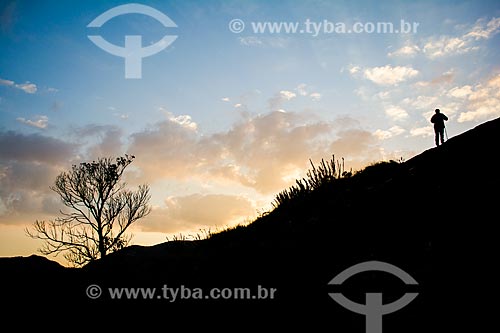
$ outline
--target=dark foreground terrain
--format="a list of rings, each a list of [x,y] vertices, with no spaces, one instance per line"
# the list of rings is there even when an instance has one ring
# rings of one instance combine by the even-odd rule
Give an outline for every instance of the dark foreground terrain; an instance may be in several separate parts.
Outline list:
[[[500,181],[498,146],[500,135],[500,119],[495,119],[453,138],[440,147],[431,149],[403,163],[386,162],[373,165],[349,177],[336,179],[315,190],[291,199],[247,226],[228,230],[199,241],[172,241],[148,247],[131,246],[79,269],[64,268],[49,260],[37,256],[0,259],[2,297],[0,301],[14,311],[48,313],[56,306],[60,312],[82,309],[111,316],[146,318],[160,312],[173,321],[189,323],[200,315],[210,313],[213,322],[221,326],[229,319],[239,318],[242,328],[267,319],[275,324],[286,323],[288,328],[303,322],[337,332],[365,332],[365,316],[347,310],[333,300],[328,293],[341,292],[356,303],[365,303],[365,294],[383,292],[383,304],[397,300],[407,292],[418,292],[417,298],[403,309],[383,317],[383,332],[437,332],[436,323],[450,312],[456,317],[467,312],[476,296],[489,290],[488,278],[495,258],[494,252],[496,233],[494,225],[498,219],[498,192]],[[397,266],[414,278],[419,285],[408,286],[396,277],[384,272],[366,272],[355,275],[340,286],[329,285],[330,280],[348,267],[367,261],[381,261]],[[108,288],[151,288],[145,293],[139,289],[129,297],[122,291],[121,299]],[[246,288],[238,299],[224,299],[235,288]],[[218,288],[218,299],[212,299],[210,292]],[[98,288],[87,288],[95,283],[102,292],[98,298]],[[477,284],[479,275],[486,278]],[[174,302],[175,287],[178,293]]]

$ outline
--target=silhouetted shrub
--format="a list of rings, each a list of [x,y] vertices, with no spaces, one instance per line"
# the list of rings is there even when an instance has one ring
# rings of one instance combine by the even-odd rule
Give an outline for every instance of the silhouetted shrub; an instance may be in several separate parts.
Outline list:
[[[303,197],[311,192],[324,186],[340,178],[346,178],[352,176],[352,170],[348,172],[345,171],[344,158],[340,160],[335,161],[335,156],[332,154],[332,159],[326,163],[323,158],[317,168],[311,160],[309,160],[312,168],[307,171],[306,177],[296,181],[296,184],[288,188],[277,194],[272,204],[276,208],[295,199]]]

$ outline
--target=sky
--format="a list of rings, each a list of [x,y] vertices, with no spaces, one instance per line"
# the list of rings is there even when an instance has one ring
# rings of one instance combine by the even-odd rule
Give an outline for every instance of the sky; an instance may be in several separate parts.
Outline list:
[[[113,8],[140,8],[126,1],[0,0],[0,256],[32,255],[41,244],[25,235],[25,228],[37,220],[49,220],[57,216],[62,204],[50,188],[58,174],[72,165],[102,157],[134,154],[136,158],[123,177],[131,189],[145,183],[150,185],[152,213],[132,226],[133,244],[154,245],[180,234],[187,236],[249,222],[270,209],[274,196],[305,175],[311,161],[344,157],[346,169],[358,170],[377,161],[408,159],[434,146],[433,130],[429,120],[437,107],[448,117],[447,134],[450,138],[500,115],[500,3],[496,1],[213,1],[143,1],[138,3],[167,16],[174,24],[163,24],[160,18],[142,13],[126,13],[110,18],[99,27],[87,27],[96,17]],[[159,46],[165,49],[141,59],[140,78],[127,77],[125,57],[137,54],[126,49],[123,56],[111,54],[90,41],[88,35],[98,35],[117,47],[125,47],[126,36],[141,36],[140,47]],[[159,43],[164,36],[177,36],[170,45]],[[61,256],[52,259],[65,263]]]

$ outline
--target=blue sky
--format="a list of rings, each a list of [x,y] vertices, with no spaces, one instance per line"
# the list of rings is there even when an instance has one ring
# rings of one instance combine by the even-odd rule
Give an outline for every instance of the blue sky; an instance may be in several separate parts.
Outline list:
[[[0,3],[0,182],[0,227],[5,229],[0,255],[26,254],[36,247],[25,239],[26,247],[11,245],[24,237],[22,228],[37,218],[50,218],[57,210],[57,200],[48,189],[57,174],[75,162],[107,155],[134,153],[137,158],[127,178],[132,187],[145,181],[152,186],[154,210],[141,227],[136,227],[137,243],[159,242],[169,234],[232,224],[254,217],[257,211],[268,208],[273,196],[306,172],[309,158],[346,157],[347,166],[358,169],[377,160],[407,158],[433,146],[433,133],[428,120],[436,107],[449,116],[448,135],[453,136],[500,115],[500,71],[499,60],[500,4],[496,1],[141,1],[163,13],[177,23],[177,28],[166,28],[153,18],[139,14],[119,15],[99,28],[86,28],[100,14],[127,1],[4,1]],[[299,33],[259,33],[252,31],[252,22],[298,22],[301,29],[307,19],[319,23],[326,21],[351,27],[356,22],[390,22],[398,27],[401,20],[418,23],[417,31],[410,33],[309,34]],[[113,44],[123,45],[125,35],[142,35],[143,45],[153,44],[167,34],[179,36],[164,52],[142,59],[142,79],[125,79],[124,59],[107,53],[87,39],[88,34],[99,34]],[[232,33],[227,25],[234,19],[240,19],[246,24],[243,33]]]

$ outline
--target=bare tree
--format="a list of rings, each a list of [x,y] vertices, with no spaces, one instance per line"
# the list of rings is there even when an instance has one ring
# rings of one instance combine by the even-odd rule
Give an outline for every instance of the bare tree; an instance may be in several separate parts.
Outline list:
[[[125,169],[134,160],[134,156],[125,155],[125,157],[111,158],[101,158],[90,163],[81,163],[77,166],[73,164],[71,171],[62,173],[56,177],[55,185],[50,188],[57,193],[66,207],[70,208],[70,212],[61,211],[62,216],[49,221],[41,221],[37,220],[31,228],[26,230],[27,235],[32,238],[44,240],[44,245],[38,250],[44,255],[63,253],[65,258],[71,263],[80,266],[127,246],[132,236],[124,233],[130,225],[148,214],[151,209],[148,204],[150,197],[148,185],[140,185],[136,191],[125,190],[126,184],[120,180]]]

